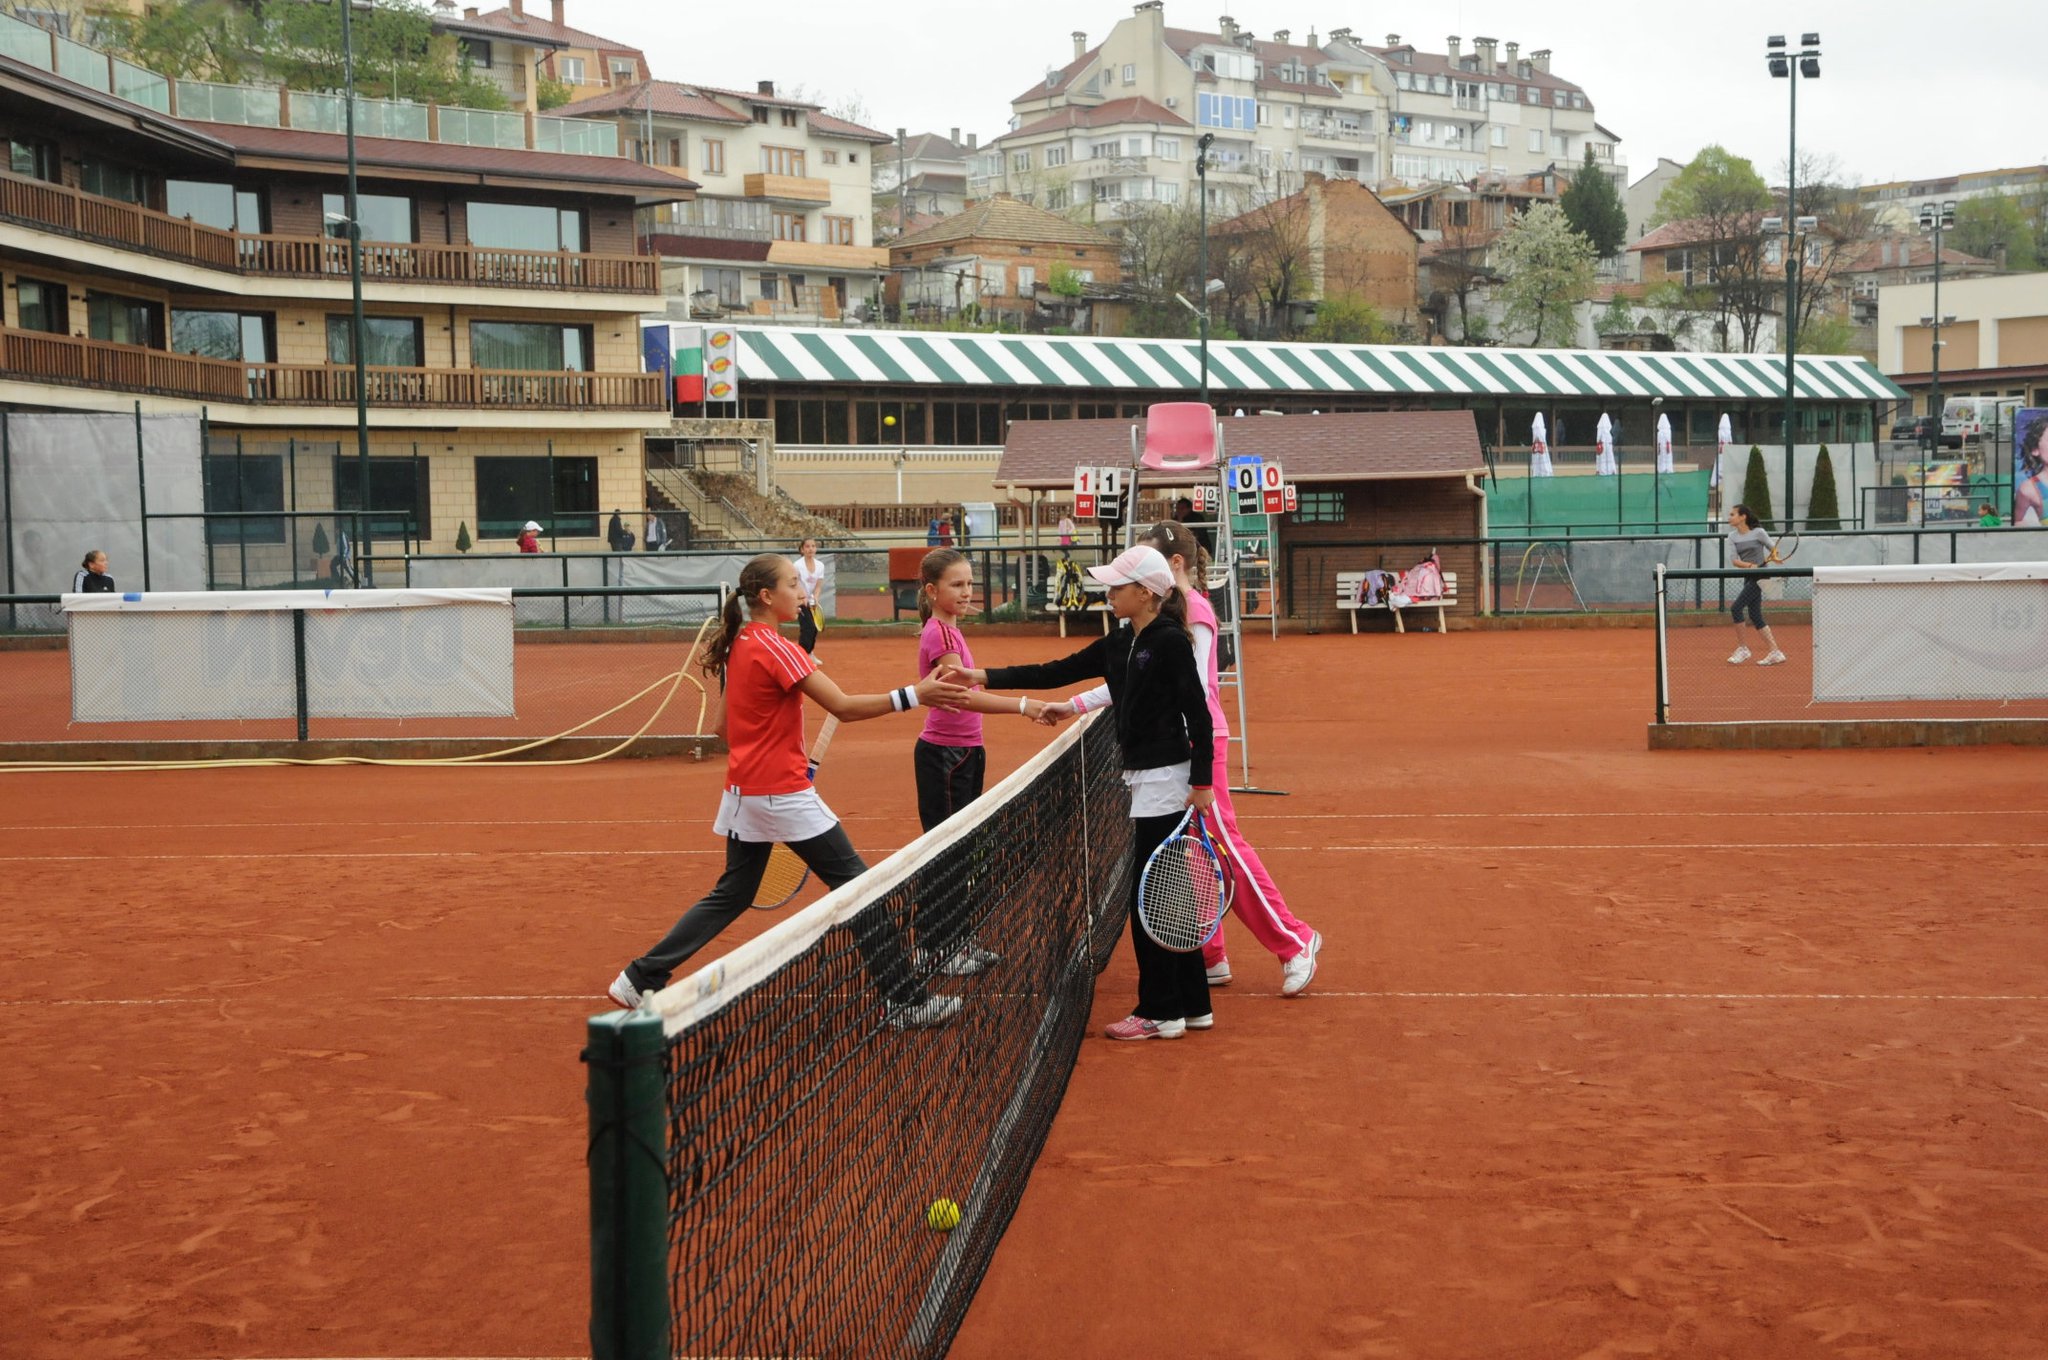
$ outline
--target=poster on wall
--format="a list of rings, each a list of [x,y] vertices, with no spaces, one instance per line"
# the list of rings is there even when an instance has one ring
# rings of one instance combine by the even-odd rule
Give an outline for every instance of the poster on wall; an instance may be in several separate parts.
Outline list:
[[[2017,526],[2040,527],[2048,522],[2048,509],[2044,509],[2044,500],[2048,500],[2048,408],[2024,408],[2016,411],[2014,421],[2014,493],[2009,522]]]
[[[1977,511],[1969,498],[1969,463],[1958,460],[1932,460],[1908,465],[1909,482],[1906,489],[1911,523],[1936,524],[1948,521],[1975,520]]]
[[[728,327],[710,327],[705,334],[703,353],[704,401],[708,403],[736,403],[739,399],[738,350],[737,333]]]

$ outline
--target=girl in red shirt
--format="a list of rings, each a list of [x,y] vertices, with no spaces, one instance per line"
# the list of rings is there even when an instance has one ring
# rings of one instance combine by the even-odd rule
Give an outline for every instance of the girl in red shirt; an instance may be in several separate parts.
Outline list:
[[[685,913],[652,950],[628,964],[608,990],[613,1001],[630,1009],[667,984],[675,970],[750,907],[775,842],[787,844],[830,889],[858,877],[867,867],[807,776],[802,697],[807,695],[842,722],[860,721],[929,704],[953,707],[967,699],[967,691],[930,675],[918,683],[883,694],[847,695],[822,672],[807,653],[779,633],[777,625],[795,620],[804,598],[793,563],[778,555],[762,555],[742,568],[738,591],[726,601],[722,629],[709,645],[702,668],[719,679],[724,705],[718,726],[729,747],[726,787],[713,830],[726,838],[726,868],[713,889]],[[888,1021],[900,1029],[942,1024],[960,1009],[959,997],[929,994],[911,967],[885,911],[873,908],[858,917],[852,929],[868,969],[888,1001]]]

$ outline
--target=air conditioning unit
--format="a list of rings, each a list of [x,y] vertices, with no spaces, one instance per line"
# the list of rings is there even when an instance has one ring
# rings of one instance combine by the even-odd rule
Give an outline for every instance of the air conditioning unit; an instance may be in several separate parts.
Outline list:
[[[1179,102],[1177,97],[1173,96],[1167,96],[1164,102],[1165,106],[1170,109],[1177,108]]]

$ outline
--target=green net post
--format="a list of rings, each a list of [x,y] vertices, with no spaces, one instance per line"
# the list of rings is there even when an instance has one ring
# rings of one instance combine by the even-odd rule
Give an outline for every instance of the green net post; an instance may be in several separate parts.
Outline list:
[[[589,1138],[592,1274],[591,1340],[593,1360],[668,1360],[671,1338],[668,1268],[668,1207],[663,1022],[651,1013],[635,1011],[592,1016],[587,1031]]]

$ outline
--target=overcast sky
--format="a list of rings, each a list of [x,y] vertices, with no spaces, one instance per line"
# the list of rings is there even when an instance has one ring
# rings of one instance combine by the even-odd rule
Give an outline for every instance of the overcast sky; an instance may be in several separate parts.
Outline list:
[[[1483,35],[1554,51],[1553,72],[1585,88],[1603,125],[1620,136],[1632,179],[1652,169],[1660,155],[1682,161],[1715,140],[1755,162],[1776,183],[1787,143],[1787,82],[1770,79],[1762,58],[1767,35],[1817,28],[1823,40],[1823,78],[1799,84],[1801,150],[1836,155],[1846,176],[1862,184],[2048,161],[2048,5],[2035,0],[1835,0],[1797,4],[1726,0],[1684,6],[1617,0],[1408,0],[1391,6],[1304,0],[1167,0],[1168,25],[1212,32],[1225,11],[1262,38],[1285,26],[1297,42],[1345,24],[1376,41],[1392,30],[1424,50],[1443,52],[1447,35]],[[1093,45],[1133,8],[1126,0],[892,0],[880,6],[845,0],[767,0],[763,3],[658,5],[642,0],[567,0],[568,23],[646,49],[658,77],[747,89],[767,78],[830,103],[858,99],[873,125],[885,131],[975,131],[985,140],[1007,128],[1009,98],[1071,58],[1071,31],[1083,30]]]

